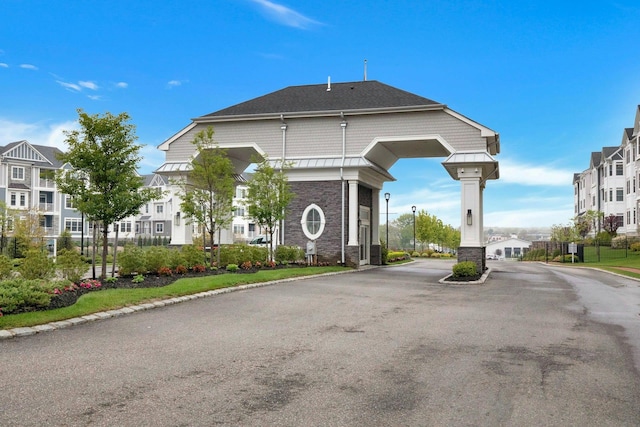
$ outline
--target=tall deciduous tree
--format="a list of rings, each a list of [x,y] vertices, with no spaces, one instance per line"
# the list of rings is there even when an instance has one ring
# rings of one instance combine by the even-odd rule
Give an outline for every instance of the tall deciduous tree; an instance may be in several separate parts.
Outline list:
[[[273,235],[277,226],[280,221],[284,220],[287,208],[294,196],[290,188],[284,167],[277,170],[272,167],[266,158],[259,162],[251,179],[248,183],[248,188],[246,201],[248,216],[254,219],[259,226],[264,228],[269,237],[269,260],[273,260]]]
[[[90,115],[78,109],[80,130],[65,131],[66,139],[69,148],[67,152],[60,155],[60,160],[69,166],[70,170],[62,171],[56,175],[56,182],[61,192],[73,196],[76,208],[85,214],[86,219],[102,226],[102,265],[101,278],[106,278],[108,243],[108,227],[117,221],[138,213],[141,206],[158,197],[157,192],[149,188],[143,188],[144,182],[136,169],[141,158],[139,154],[140,146],[136,144],[135,126],[129,122],[130,118],[126,112],[115,116],[108,112],[103,115]]]
[[[181,208],[187,218],[203,226],[208,234],[211,248],[210,262],[213,266],[214,254],[213,250],[215,234],[231,223],[233,208],[232,204],[235,186],[234,167],[225,150],[220,148],[214,140],[214,131],[212,126],[197,133],[192,142],[197,150],[191,161],[191,169],[185,181],[181,183],[182,191],[180,195],[182,199]],[[218,245],[217,256],[218,266],[220,262],[220,245]]]

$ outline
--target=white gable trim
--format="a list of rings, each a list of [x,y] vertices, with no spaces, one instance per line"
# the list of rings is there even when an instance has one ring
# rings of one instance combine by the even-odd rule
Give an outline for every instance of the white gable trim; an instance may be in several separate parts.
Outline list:
[[[175,141],[180,138],[195,127],[198,123],[193,122],[192,123],[159,145],[158,146],[157,148],[162,151],[168,151],[169,149],[169,145]]]

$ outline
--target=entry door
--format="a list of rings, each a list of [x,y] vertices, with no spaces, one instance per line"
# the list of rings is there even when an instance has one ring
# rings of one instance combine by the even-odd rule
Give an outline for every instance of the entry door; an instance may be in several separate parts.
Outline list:
[[[359,220],[360,224],[359,231],[359,245],[360,249],[359,251],[360,255],[359,264],[364,265],[370,264],[370,248],[371,244],[370,237],[370,208],[365,206],[359,206]]]
[[[368,225],[361,225],[359,231],[360,261],[360,265],[365,265],[370,263],[370,229]]]

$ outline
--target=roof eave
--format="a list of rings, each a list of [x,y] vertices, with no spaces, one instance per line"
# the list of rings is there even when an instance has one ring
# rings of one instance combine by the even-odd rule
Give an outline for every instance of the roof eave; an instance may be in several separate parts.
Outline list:
[[[427,105],[376,108],[356,109],[332,110],[289,112],[274,112],[258,114],[222,115],[218,116],[212,115],[198,117],[191,120],[195,123],[227,122],[232,121],[267,120],[286,118],[332,117],[345,115],[364,115],[413,112],[431,111],[444,110],[447,106],[443,104],[431,104]]]

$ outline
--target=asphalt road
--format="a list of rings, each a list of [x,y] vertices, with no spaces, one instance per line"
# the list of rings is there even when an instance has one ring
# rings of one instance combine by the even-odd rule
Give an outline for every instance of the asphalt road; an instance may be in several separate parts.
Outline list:
[[[492,261],[490,279],[482,286],[439,285],[438,280],[451,271],[452,261],[421,260],[407,265],[304,280],[216,296],[28,337],[0,341],[0,426],[505,426],[640,426],[640,336],[640,283],[599,272],[547,267],[537,264]]]

